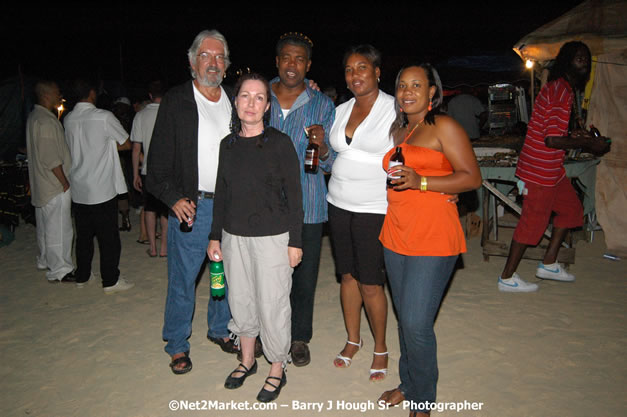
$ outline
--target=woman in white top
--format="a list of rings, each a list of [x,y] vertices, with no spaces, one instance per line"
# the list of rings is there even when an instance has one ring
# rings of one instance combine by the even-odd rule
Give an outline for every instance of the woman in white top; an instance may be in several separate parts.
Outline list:
[[[374,354],[370,372],[370,381],[378,381],[386,378],[388,356],[386,342],[387,300],[383,288],[385,278],[382,247],[378,238],[387,208],[386,189],[386,173],[381,166],[383,157],[394,145],[388,133],[395,116],[394,98],[378,89],[381,57],[379,52],[369,44],[350,48],[344,57],[345,80],[354,98],[337,107],[335,120],[330,135],[330,142],[337,155],[328,187],[329,221],[337,273],[341,275],[341,299],[345,324],[348,335],[346,344],[334,361],[335,366],[341,368],[350,366],[353,357],[363,345],[360,335],[361,307],[365,307],[374,338]]]

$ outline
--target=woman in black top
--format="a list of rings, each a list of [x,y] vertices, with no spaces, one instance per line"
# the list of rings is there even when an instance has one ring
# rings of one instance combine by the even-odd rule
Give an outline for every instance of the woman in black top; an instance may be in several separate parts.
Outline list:
[[[224,255],[225,274],[229,288],[228,297],[233,319],[228,326],[240,339],[242,362],[226,379],[225,387],[231,389],[239,388],[248,376],[256,373],[257,363],[254,357],[255,340],[258,334],[262,340],[265,357],[272,363],[268,377],[257,399],[264,402],[275,400],[286,382],[284,367],[288,358],[291,336],[291,310],[289,297],[292,271],[302,258],[301,235],[303,216],[299,161],[289,137],[264,123],[270,107],[270,89],[267,81],[257,74],[244,74],[236,84],[232,133],[221,141],[214,203],[213,220],[208,255],[211,260],[220,261]]]

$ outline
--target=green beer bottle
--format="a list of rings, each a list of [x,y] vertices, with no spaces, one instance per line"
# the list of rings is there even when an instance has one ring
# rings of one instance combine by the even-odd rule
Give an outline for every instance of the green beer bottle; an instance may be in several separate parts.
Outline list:
[[[217,262],[211,262],[210,268],[211,288],[210,293],[213,298],[221,298],[225,296],[225,277],[223,265],[222,261]]]

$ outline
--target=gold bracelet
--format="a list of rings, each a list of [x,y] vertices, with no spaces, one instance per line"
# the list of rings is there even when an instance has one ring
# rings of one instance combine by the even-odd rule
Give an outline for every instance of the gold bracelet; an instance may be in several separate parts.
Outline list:
[[[427,190],[427,177],[425,176],[421,176],[420,192],[426,192]]]

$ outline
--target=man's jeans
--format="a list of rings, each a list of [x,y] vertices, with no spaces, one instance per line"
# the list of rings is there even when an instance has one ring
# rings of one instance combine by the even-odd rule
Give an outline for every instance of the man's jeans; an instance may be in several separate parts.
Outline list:
[[[401,354],[399,362],[399,372],[401,383],[398,388],[404,393],[406,400],[412,400],[415,404],[435,401],[438,376],[436,339],[433,327],[435,318],[458,256],[404,256],[384,248],[385,263],[392,296],[399,320],[399,338]]]
[[[195,305],[196,281],[201,267],[206,257],[212,221],[213,205],[213,199],[199,199],[192,231],[188,233],[181,232],[179,222],[176,217],[170,216],[168,220],[168,283],[163,332],[163,339],[167,341],[165,351],[172,356],[177,353],[189,351],[190,347],[188,340],[192,330],[192,321]],[[217,338],[229,337],[227,326],[231,316],[228,304],[228,293],[223,299],[218,301],[209,297],[207,316],[208,328],[208,335]]]
[[[320,259],[323,227],[322,223],[315,224],[304,224],[302,233],[303,253],[302,261],[294,270],[292,277],[292,287],[290,297],[292,312],[292,341],[302,341],[309,344],[312,334],[312,326],[315,292],[317,283]]]

